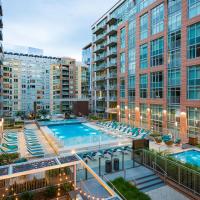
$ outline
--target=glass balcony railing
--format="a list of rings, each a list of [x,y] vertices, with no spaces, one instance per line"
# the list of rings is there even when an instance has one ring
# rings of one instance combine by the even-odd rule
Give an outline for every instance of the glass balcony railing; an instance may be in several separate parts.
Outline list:
[[[103,45],[99,45],[95,47],[97,48],[94,49],[94,53],[102,52],[105,51],[105,46]]]
[[[113,46],[117,44],[117,38],[110,38],[107,42],[108,47],[109,46]]]
[[[117,55],[117,50],[115,49],[108,51],[107,56],[108,57],[116,57]]]
[[[117,66],[117,62],[115,61],[110,61],[112,62],[108,62],[107,67],[116,67]]]
[[[116,26],[111,26],[108,28],[107,35],[112,35],[117,33],[117,26],[115,25]]]
[[[117,73],[111,73],[109,74],[108,74],[107,78],[117,78]]]

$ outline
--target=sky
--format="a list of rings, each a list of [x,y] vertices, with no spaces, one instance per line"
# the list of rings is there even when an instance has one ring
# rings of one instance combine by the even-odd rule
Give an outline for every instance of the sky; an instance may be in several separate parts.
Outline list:
[[[117,2],[117,0],[2,0],[3,10],[3,35],[4,43],[7,44],[29,46],[39,48],[44,50],[44,54],[48,56],[66,56],[75,58],[81,62],[81,49],[85,46],[92,40],[91,27],[92,24]]]

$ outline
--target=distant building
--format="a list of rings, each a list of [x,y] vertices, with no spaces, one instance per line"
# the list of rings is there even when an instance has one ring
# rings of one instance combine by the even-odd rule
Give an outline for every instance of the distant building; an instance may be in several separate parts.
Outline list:
[[[37,55],[42,56],[43,54],[43,50],[41,49],[36,48],[32,47],[29,47],[18,45],[4,44],[4,50],[7,52],[17,53],[32,55]]]
[[[86,75],[85,73],[86,79],[87,79],[85,83],[82,84],[85,85],[89,84],[88,87],[88,89],[83,86],[85,88],[82,88],[82,92],[85,93],[84,90],[88,90],[88,94],[85,95],[88,95],[89,99],[89,106],[90,110],[94,109],[92,107],[92,100],[91,96],[92,86],[92,72],[91,74],[92,70],[92,43],[89,43],[89,44],[85,46],[82,50],[82,62],[87,66],[87,70],[85,67],[85,71]],[[86,82],[88,81],[89,83]]]
[[[3,106],[2,110],[4,116],[15,116],[18,111],[22,111],[28,114],[32,113],[36,110],[38,111],[43,109],[48,110],[50,109],[50,68],[51,64],[59,63],[60,58],[33,55],[14,53],[10,53],[4,52],[4,58],[2,74],[3,72]]]

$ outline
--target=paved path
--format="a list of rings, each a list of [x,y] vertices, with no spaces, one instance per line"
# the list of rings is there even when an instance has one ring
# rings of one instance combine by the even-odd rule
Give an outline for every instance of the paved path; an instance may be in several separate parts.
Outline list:
[[[168,186],[163,186],[163,187],[150,191],[145,194],[148,194],[151,198],[153,200],[190,200],[182,194],[178,192],[172,188]]]

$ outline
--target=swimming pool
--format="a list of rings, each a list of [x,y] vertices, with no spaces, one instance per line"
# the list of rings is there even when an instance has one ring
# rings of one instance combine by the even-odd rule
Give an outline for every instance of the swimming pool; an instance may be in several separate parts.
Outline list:
[[[72,124],[58,125],[54,125],[48,126],[54,136],[60,140],[64,146],[68,147],[77,146],[90,145],[90,144],[94,145],[94,144],[98,145],[102,145],[101,144],[113,141],[117,141],[117,138],[113,136],[106,134],[105,133],[98,130],[92,128],[81,123],[77,124]]]
[[[190,151],[180,152],[182,153],[173,154],[172,156],[178,160],[184,163],[187,163],[195,166],[200,167],[200,151],[194,150],[188,150]]]

